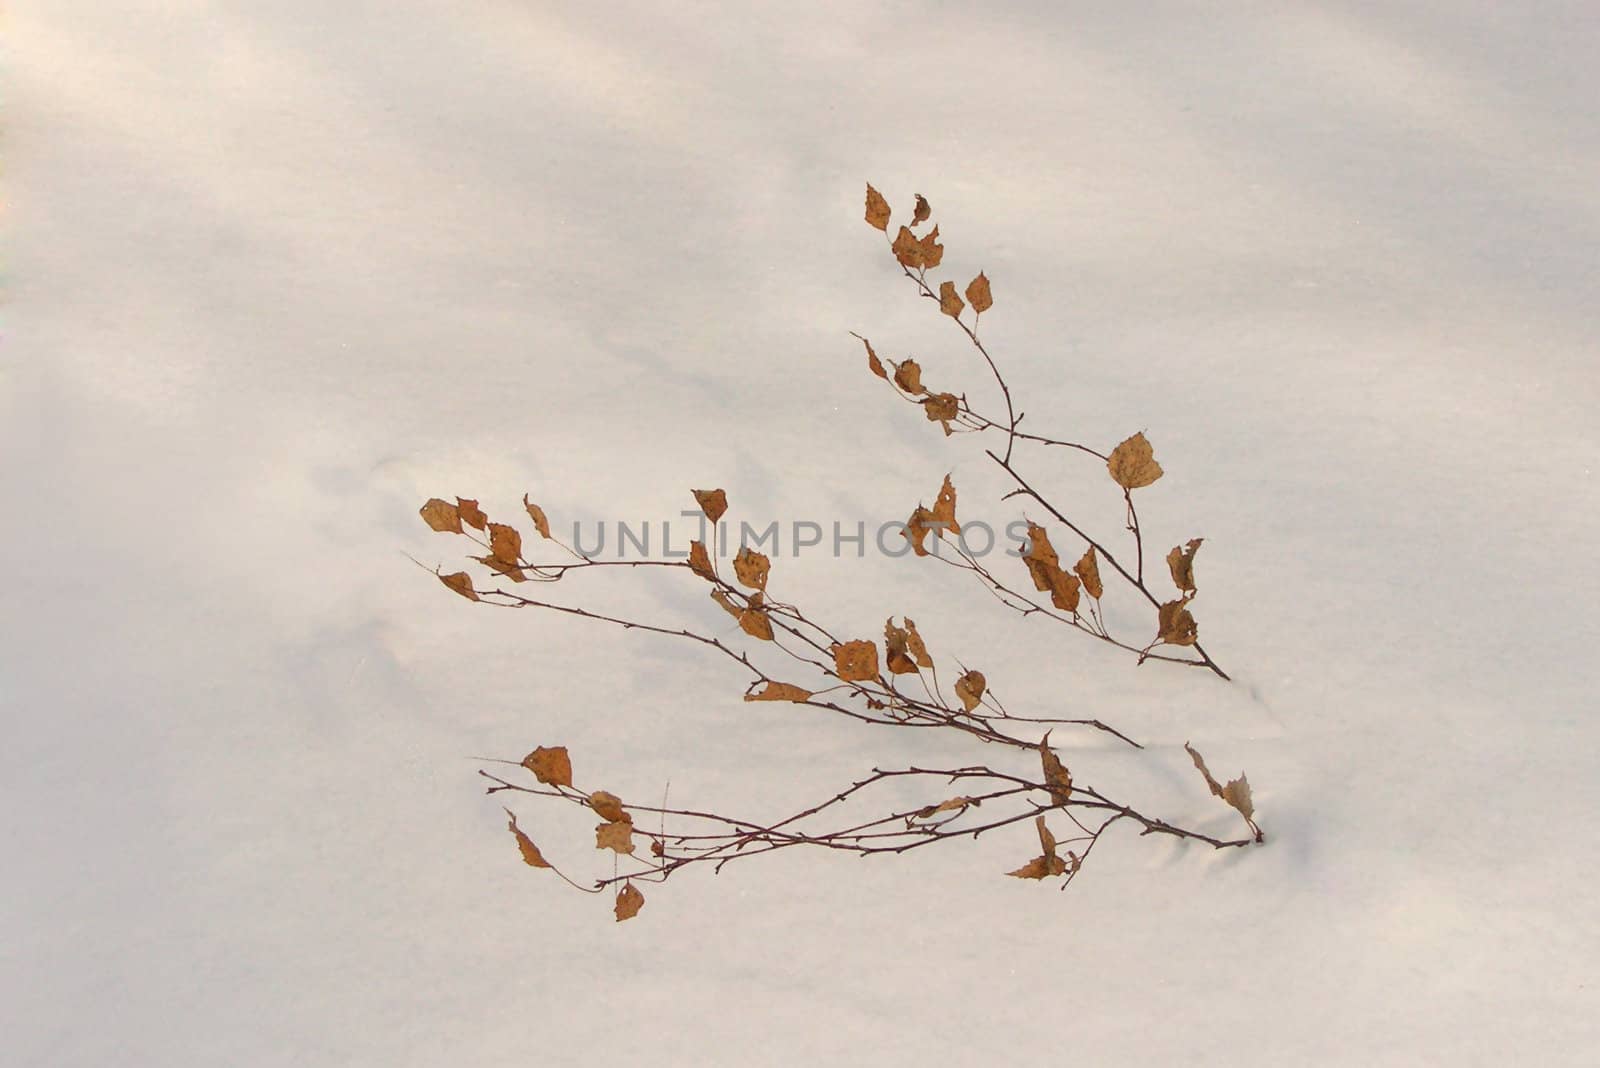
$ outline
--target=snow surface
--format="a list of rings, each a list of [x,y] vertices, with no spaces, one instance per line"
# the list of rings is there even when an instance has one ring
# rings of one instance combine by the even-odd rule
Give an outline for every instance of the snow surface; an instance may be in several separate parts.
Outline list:
[[[9,313],[0,388],[0,491],[8,510],[0,641],[5,878],[0,881],[0,1044],[16,1065],[1077,1063],[1594,1064],[1600,1039],[1596,637],[1600,371],[1600,25],[1592,3],[860,5],[53,1],[10,5],[6,227]],[[866,179],[904,208],[915,190],[932,200],[952,278],[986,270],[997,300],[983,327],[1035,426],[1106,446],[1144,428],[1168,474],[1139,498],[1158,547],[1203,534],[1196,616],[1234,684],[1129,659],[1011,615],[928,562],[784,555],[773,585],[840,629],[873,636],[889,613],[913,615],[933,650],[981,667],[1014,707],[1106,717],[1151,746],[1139,755],[1088,731],[1055,734],[1076,775],[1176,820],[1231,834],[1233,814],[1204,793],[1181,747],[1192,739],[1221,775],[1248,770],[1269,844],[1224,855],[1117,832],[1068,893],[1001,876],[1036,848],[1024,827],[886,862],[792,852],[654,885],[634,922],[522,865],[470,758],[567,744],[583,778],[629,796],[776,815],[882,762],[989,759],[960,744],[742,704],[737,670],[667,640],[461,602],[409,562],[458,564],[457,544],[422,527],[415,508],[430,495],[476,496],[504,516],[530,491],[556,519],[675,517],[693,486],[722,485],[749,520],[901,518],[952,470],[966,516],[1016,515],[973,439],[946,440],[869,379],[850,329],[980,397],[987,385],[971,354],[899,276],[859,213]],[[678,583],[594,581],[568,597],[727,630],[715,606]],[[1044,456],[1029,461],[1079,513],[1115,537],[1116,500],[1092,470]],[[588,826],[566,812],[522,804],[523,825],[580,875]]]

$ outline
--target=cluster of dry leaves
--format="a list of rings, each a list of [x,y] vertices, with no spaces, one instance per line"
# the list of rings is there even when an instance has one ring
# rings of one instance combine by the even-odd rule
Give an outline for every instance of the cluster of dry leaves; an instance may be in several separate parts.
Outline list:
[[[432,530],[468,537],[484,551],[470,555],[493,578],[509,580],[510,588],[476,582],[468,572],[435,573],[447,589],[477,603],[552,611],[691,643],[730,659],[751,676],[743,700],[803,704],[870,724],[947,729],[989,745],[1037,752],[1039,767],[1035,776],[989,767],[872,769],[868,775],[802,811],[776,821],[625,802],[611,791],[578,789],[566,747],[541,745],[515,764],[533,776],[533,785],[483,771],[491,793],[515,792],[564,801],[596,815],[595,848],[612,856],[613,873],[583,887],[550,862],[508,809],[509,825],[526,865],[548,870],[589,893],[612,891],[618,921],[637,915],[645,900],[638,883],[663,881],[682,866],[708,862],[715,866],[781,849],[807,845],[866,855],[900,852],[1033,820],[1042,853],[1008,874],[1021,878],[1072,880],[1107,828],[1125,819],[1152,833],[1226,849],[1262,840],[1245,776],[1219,785],[1193,747],[1186,747],[1209,789],[1244,818],[1250,837],[1226,840],[1146,815],[1077,781],[1049,744],[1050,731],[1035,739],[1029,728],[1076,725],[1106,732],[1133,746],[1138,744],[1101,720],[1014,716],[997,697],[984,673],[960,663],[941,680],[935,658],[913,619],[888,617],[881,639],[837,634],[797,606],[771,596],[771,558],[742,545],[724,575],[717,531],[730,502],[722,489],[690,491],[708,523],[710,545],[696,540],[684,560],[606,561],[591,558],[555,537],[545,510],[524,495],[523,510],[552,561],[535,561],[515,524],[492,521],[472,498],[430,499],[419,512]],[[1163,471],[1142,431],[1103,453],[1083,445],[1023,432],[1006,381],[976,332],[976,320],[994,304],[990,281],[981,271],[960,291],[948,280],[934,287],[926,274],[944,261],[937,225],[917,236],[932,211],[919,194],[910,219],[890,240],[890,251],[906,276],[962,330],[991,370],[1006,404],[1004,421],[978,413],[964,393],[931,391],[915,359],[887,360],[864,337],[869,369],[949,434],[996,432],[1004,447],[984,451],[1016,486],[1005,496],[1029,499],[1083,546],[1075,562],[1066,567],[1045,525],[1030,518],[1020,559],[1028,584],[994,572],[959,546],[951,553],[930,553],[927,538],[960,533],[956,488],[946,475],[930,508],[918,503],[905,528],[914,553],[970,572],[1008,609],[1059,621],[1138,656],[1199,667],[1227,677],[1198,643],[1198,626],[1187,607],[1195,595],[1194,560],[1201,538],[1173,547],[1166,560],[1178,596],[1162,599],[1145,583],[1143,541],[1132,492],[1157,482]],[[577,572],[647,564],[692,576],[731,619],[727,633],[709,634],[530,597],[516,591],[523,583],[556,583]],[[1019,470],[1018,449],[1025,445],[1061,446],[1099,458],[1121,492],[1132,549],[1127,563],[1047,500]],[[962,786],[961,794],[857,822],[837,822],[837,805],[888,780],[908,778]],[[1110,574],[1156,610],[1155,637],[1133,643],[1111,633],[1101,606]],[[892,213],[886,199],[868,185],[865,219],[887,235]],[[1059,813],[1072,827],[1060,840],[1045,823],[1048,812]],[[1191,649],[1193,657],[1153,652],[1159,645]],[[637,813],[655,818],[655,832],[635,826]],[[784,679],[768,668],[769,659],[788,665]]]

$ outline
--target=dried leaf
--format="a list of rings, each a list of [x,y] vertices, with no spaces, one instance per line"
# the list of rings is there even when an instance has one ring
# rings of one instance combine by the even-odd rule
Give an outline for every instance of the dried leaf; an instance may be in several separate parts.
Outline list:
[[[734,569],[739,582],[748,587],[765,590],[770,568],[770,559],[763,554],[752,550],[747,546],[743,546],[734,560]]]
[[[499,560],[492,556],[475,556],[474,559],[497,573],[510,577],[515,582],[522,582],[527,580],[526,576],[521,568],[510,563]]]
[[[993,304],[989,281],[981,271],[969,284],[966,290],[967,301],[973,309],[975,313],[980,314],[988,310]]]
[[[836,674],[843,681],[850,682],[871,681],[878,677],[879,672],[877,648],[873,642],[864,640],[852,640],[834,646],[832,650],[835,661]]]
[[[619,892],[615,901],[614,910],[617,922],[632,918],[639,912],[645,901],[643,894],[629,881]]]
[[[907,637],[907,647],[913,658],[920,667],[930,668],[934,665],[913,620],[906,616],[904,620]]]
[[[976,670],[969,670],[956,681],[954,688],[958,698],[962,701],[965,711],[970,713],[973,709],[979,705],[986,688],[986,678],[982,673]]]
[[[894,626],[891,618],[886,621],[885,634],[886,666],[891,674],[912,674],[917,672],[918,666],[909,653],[909,635],[907,630]]]
[[[632,839],[633,825],[630,818],[600,823],[596,828],[596,849],[609,848],[619,854],[632,854],[634,850],[634,843]]]
[[[1194,556],[1204,539],[1196,538],[1187,542],[1185,547],[1174,547],[1167,556],[1167,562],[1175,585],[1181,590],[1191,594],[1196,591],[1193,572],[1193,564]]]
[[[463,499],[458,497],[457,502],[458,513],[463,521],[481,531],[486,528],[488,521],[486,516],[480,509],[476,500]]]
[[[1061,569],[1057,552],[1051,544],[1044,528],[1030,522],[1028,526],[1029,544],[1023,558],[1037,590],[1050,593],[1052,602],[1055,607],[1064,611],[1076,612],[1079,602],[1079,579]]]
[[[490,523],[488,527],[490,535],[490,543],[491,555],[496,562],[515,568],[521,557],[521,534],[513,527],[504,524]]]
[[[1238,779],[1231,780],[1225,787],[1219,784],[1207,767],[1202,757],[1187,741],[1185,747],[1197,769],[1200,771],[1212,793],[1223,800],[1237,811],[1248,821],[1252,821],[1254,810],[1250,787],[1247,778],[1242,772]]]
[[[922,269],[929,269],[938,267],[941,263],[944,250],[942,246],[938,244],[939,229],[936,224],[931,231],[917,242],[919,259]]]
[[[691,570],[696,574],[709,580],[715,580],[716,576],[705,545],[698,541],[692,541],[688,562]]]
[[[1198,631],[1197,624],[1187,608],[1187,599],[1166,602],[1159,606],[1158,623],[1159,627],[1158,640],[1169,645],[1186,646],[1196,644]]]
[[[1036,827],[1041,843],[1043,855],[1048,858],[1056,857],[1057,841],[1046,825],[1045,816],[1041,813],[1036,818]]]
[[[785,701],[799,703],[804,703],[813,696],[812,692],[791,684],[767,680],[762,691],[755,693],[745,693],[744,701]]]
[[[1052,569],[1059,570],[1059,556],[1050,541],[1047,531],[1039,525],[1028,522],[1029,545],[1024,555],[1024,559],[1031,562],[1043,564]],[[1035,576],[1036,590],[1045,591],[1051,587],[1048,580],[1042,582]]]
[[[1099,600],[1104,592],[1098,569],[1094,546],[1091,545],[1077,564],[1075,570],[1083,585],[1084,590],[1095,600]]]
[[[1014,877],[1041,880],[1049,876],[1063,875],[1067,870],[1067,862],[1059,857],[1041,856],[1032,860],[1025,866],[1007,874]]]
[[[924,222],[930,217],[931,207],[922,194],[918,193],[915,197],[915,202],[912,225],[916,226]]]
[[[746,633],[761,640],[774,641],[774,633],[770,620],[765,611],[756,606],[753,598],[751,607],[741,608],[721,589],[711,591],[711,597],[736,619],[741,629]]]
[[[965,304],[957,293],[954,284],[949,281],[945,281],[940,285],[939,296],[940,309],[944,314],[957,319],[965,308]]]
[[[927,556],[930,552],[924,547],[929,531],[937,527],[937,522],[932,512],[919,505],[908,520],[903,535],[910,540],[915,556]]]
[[[537,531],[542,538],[548,540],[552,538],[548,520],[542,508],[531,502],[525,493],[524,500],[524,505]]]
[[[438,498],[432,498],[423,505],[419,513],[432,530],[439,532],[463,533],[458,507]]]
[[[440,581],[451,590],[472,601],[479,601],[480,599],[473,587],[472,580],[466,572],[459,572],[447,575],[439,575]]]
[[[543,857],[535,843],[519,829],[515,816],[508,808],[506,811],[509,819],[508,826],[515,837],[524,862],[529,866],[540,868],[549,868],[553,867]]]
[[[883,364],[874,351],[869,341],[865,338],[861,338],[866,348],[869,368],[874,374],[883,379],[888,380],[888,375]]]
[[[900,363],[896,368],[893,378],[894,383],[902,390],[913,395],[926,393],[920,378],[921,372],[920,365],[913,359],[908,358]]]
[[[897,260],[903,267],[914,270],[923,268],[921,247],[916,237],[908,227],[902,225],[891,245],[891,249]]]
[[[925,806],[917,811],[915,815],[918,818],[928,818],[945,811],[962,810],[969,806],[974,807],[981,805],[981,800],[968,796],[961,796],[946,800],[936,805]]]
[[[571,787],[572,783],[572,769],[567,749],[563,747],[546,747],[540,746],[530,753],[522,760],[522,765],[533,773],[539,782],[546,784]]]
[[[590,808],[608,822],[613,822],[632,819],[623,809],[621,800],[617,796],[606,791],[597,791],[589,795],[587,802]]]
[[[725,492],[721,488],[712,490],[691,490],[702,511],[711,522],[715,523],[724,515],[728,508],[728,504]]]
[[[959,415],[959,400],[956,395],[948,393],[932,394],[921,402],[928,420],[942,423],[947,436],[951,433],[951,424]]]
[[[936,531],[942,538],[942,531],[947,529],[953,533],[960,534],[960,527],[956,519],[956,491],[948,474],[944,479],[931,514],[935,522],[939,525]]]
[[[1141,431],[1120,443],[1109,456],[1107,466],[1112,478],[1120,485],[1127,489],[1139,488],[1150,485],[1163,475],[1162,467],[1154,460],[1152,447]]]
[[[891,209],[884,197],[869,183],[866,188],[865,213],[865,220],[871,225],[881,231],[885,231],[891,215]]]
[[[1212,793],[1217,796],[1222,796],[1223,788],[1211,774],[1202,757],[1187,741],[1184,747],[1191,757],[1196,768],[1200,771]]]
[[[1038,744],[1045,781],[1053,801],[1057,804],[1065,804],[1070,797],[1072,784],[1070,772],[1048,746],[1049,731]]]

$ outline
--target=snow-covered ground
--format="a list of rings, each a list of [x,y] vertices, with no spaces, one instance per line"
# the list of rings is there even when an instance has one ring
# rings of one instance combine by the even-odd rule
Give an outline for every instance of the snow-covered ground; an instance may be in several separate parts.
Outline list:
[[[8,578],[0,588],[1,846],[0,1059],[15,1065],[837,1063],[1592,1064],[1600,1041],[1596,637],[1600,370],[1600,22],[1591,3],[889,5],[588,5],[50,0],[8,10],[6,335],[0,358],[0,473]],[[694,486],[720,485],[751,521],[901,519],[952,470],[966,514],[1001,523],[1019,513],[972,438],[947,440],[868,376],[851,329],[981,398],[987,381],[946,323],[912,293],[860,215],[868,179],[901,208],[927,194],[957,283],[983,268],[995,290],[984,333],[1036,426],[1106,447],[1144,428],[1168,474],[1139,500],[1159,548],[1200,534],[1201,636],[1236,683],[1129,659],[1010,615],[926,560],[775,558],[773,587],[841,629],[871,637],[890,613],[913,615],[930,645],[983,669],[1011,705],[1106,718],[1150,745],[1138,755],[1085,731],[1054,736],[1076,774],[1202,829],[1233,833],[1234,815],[1204,793],[1181,746],[1192,739],[1221,774],[1248,770],[1268,845],[1224,854],[1116,833],[1067,893],[1002,876],[1036,848],[1024,828],[883,861],[793,851],[656,885],[634,921],[522,864],[471,758],[564,743],[585,780],[628,795],[777,815],[880,763],[980,758],[958,744],[739,702],[744,676],[695,650],[578,621],[469,606],[410,563],[458,565],[458,547],[417,520],[423,499],[461,494],[507,516],[528,491],[558,520],[673,518]],[[728,630],[701,591],[635,576],[557,589],[574,600]],[[1045,456],[1032,469],[1114,537],[1119,503],[1079,465]],[[523,825],[578,875],[588,872],[582,819],[523,804]]]

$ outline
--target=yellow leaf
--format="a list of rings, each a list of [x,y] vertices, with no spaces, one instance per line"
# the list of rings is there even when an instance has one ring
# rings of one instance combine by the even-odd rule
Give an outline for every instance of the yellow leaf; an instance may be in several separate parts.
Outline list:
[[[567,749],[563,747],[545,747],[541,746],[526,756],[522,762],[523,766],[530,770],[541,783],[568,787],[572,786],[572,769]]]
[[[694,573],[709,580],[715,580],[716,576],[705,545],[698,541],[692,541],[688,562],[691,569]]]
[[[893,378],[894,383],[905,392],[912,394],[922,394],[927,392],[921,382],[920,376],[921,372],[920,365],[913,359],[908,358],[900,363],[896,368]]]
[[[505,524],[491,523],[487,525],[490,533],[490,545],[491,555],[494,560],[509,567],[516,567],[521,557],[521,534],[514,528]]]
[[[799,703],[804,703],[813,696],[812,692],[791,684],[767,680],[759,693],[745,693],[744,701],[785,701]]]
[[[589,795],[587,803],[592,810],[609,822],[614,822],[632,819],[623,809],[621,800],[617,796],[606,791],[597,791]]]
[[[1104,592],[1098,569],[1094,546],[1091,545],[1080,559],[1075,569],[1081,581],[1086,592],[1095,600],[1099,600]]]
[[[992,307],[992,299],[989,281],[981,271],[969,284],[966,290],[966,298],[976,314],[980,314]]]
[[[1187,542],[1185,547],[1174,547],[1167,556],[1167,562],[1175,585],[1181,590],[1193,594],[1196,590],[1193,572],[1193,564],[1194,556],[1204,539],[1196,538]]]
[[[1162,467],[1154,460],[1152,447],[1141,431],[1120,443],[1109,456],[1107,466],[1112,478],[1120,485],[1127,489],[1139,488],[1150,485],[1163,475]]]
[[[866,188],[866,196],[865,219],[869,224],[881,231],[885,231],[891,214],[890,206],[880,193],[869,183]]]
[[[728,504],[725,492],[721,488],[712,490],[691,490],[703,512],[711,522],[716,523],[727,510]]]
[[[1072,782],[1070,773],[1048,746],[1049,731],[1038,744],[1045,781],[1053,801],[1057,804],[1065,804],[1070,798]]]
[[[956,491],[948,474],[944,479],[931,513],[934,521],[937,525],[936,532],[941,538],[943,530],[947,529],[953,533],[960,534],[960,527],[956,519]]]
[[[1158,640],[1171,645],[1183,646],[1194,645],[1197,641],[1197,623],[1187,609],[1187,599],[1164,603],[1159,606],[1158,624],[1159,628]]]
[[[852,640],[834,646],[832,650],[835,661],[836,674],[843,681],[849,682],[870,681],[876,679],[879,673],[877,648],[873,642],[864,640]]]
[[[423,505],[419,513],[429,527],[438,532],[462,533],[461,519],[456,506],[437,498],[432,498]]]
[[[524,505],[537,531],[542,538],[549,540],[552,536],[547,518],[541,507],[531,502],[525,493],[524,500]]]
[[[440,581],[450,589],[469,600],[476,601],[481,600],[474,589],[470,576],[464,572],[459,572],[447,575],[439,575]]]
[[[632,839],[633,825],[630,818],[600,823],[596,828],[596,849],[609,848],[619,854],[633,854],[634,844]]]
[[[543,857],[537,846],[518,827],[515,815],[507,808],[506,811],[509,818],[508,827],[514,835],[523,859],[526,864],[533,867],[544,868],[553,867]]]
[[[916,226],[924,222],[930,217],[931,207],[922,194],[918,193],[915,197],[915,202],[912,225]]]
[[[969,670],[956,681],[954,688],[958,698],[962,701],[965,711],[970,713],[973,709],[979,705],[986,688],[986,680],[984,675],[976,670]]]
[[[940,308],[943,313],[957,319],[966,306],[958,294],[953,283],[945,280],[940,286],[939,295]]]
[[[636,915],[642,907],[645,900],[643,894],[629,881],[617,895],[614,907],[614,911],[617,922],[629,919]]]
[[[486,516],[480,509],[476,500],[463,499],[458,497],[457,502],[458,513],[462,520],[480,531],[485,529],[488,521]]]
[[[887,380],[888,376],[883,364],[874,351],[870,343],[866,338],[861,338],[867,350],[869,369],[878,377]]]
[[[737,578],[744,586],[764,590],[767,582],[770,565],[769,558],[761,553],[751,550],[747,545],[740,549],[734,561],[734,567]]]

